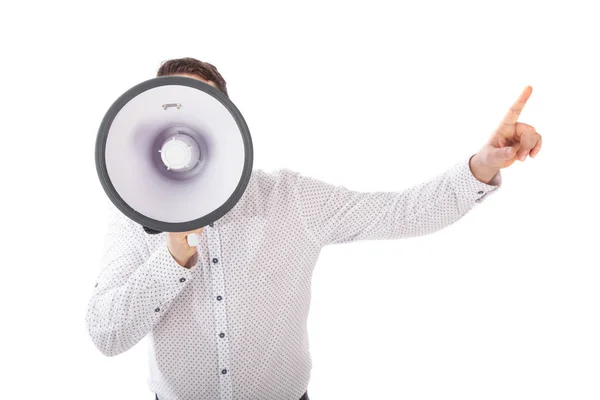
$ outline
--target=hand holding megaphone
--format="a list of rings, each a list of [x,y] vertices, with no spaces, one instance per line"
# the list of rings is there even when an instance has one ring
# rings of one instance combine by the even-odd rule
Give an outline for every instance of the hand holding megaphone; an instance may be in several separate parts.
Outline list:
[[[178,264],[185,267],[191,258],[196,254],[199,241],[200,234],[202,234],[205,228],[201,228],[187,232],[166,233],[168,248],[171,254]]]

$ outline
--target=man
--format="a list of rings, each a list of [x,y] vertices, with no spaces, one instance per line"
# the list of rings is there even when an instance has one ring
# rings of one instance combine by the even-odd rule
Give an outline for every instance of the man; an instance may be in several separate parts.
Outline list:
[[[308,399],[307,389],[311,367],[306,324],[311,293],[311,275],[321,249],[328,244],[377,239],[386,240],[430,234],[455,222],[501,185],[500,169],[537,155],[541,147],[541,136],[529,125],[516,122],[533,89],[528,86],[510,109],[487,143],[475,154],[465,159],[431,181],[399,192],[356,192],[284,169],[270,173],[254,170],[244,195],[227,214],[210,226],[198,229],[202,241],[197,248],[188,246],[185,233],[146,234],[142,227],[127,218],[113,206],[102,270],[90,301],[86,319],[90,336],[102,353],[111,356],[124,352],[149,334],[150,377],[147,384],[160,400],[223,400],[236,399],[287,400]],[[226,82],[213,65],[190,58],[164,61],[157,75],[181,75],[204,81],[227,95]]]

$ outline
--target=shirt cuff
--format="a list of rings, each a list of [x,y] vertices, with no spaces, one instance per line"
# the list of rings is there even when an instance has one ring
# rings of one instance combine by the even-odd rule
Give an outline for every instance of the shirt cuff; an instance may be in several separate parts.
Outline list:
[[[182,289],[192,277],[197,266],[198,256],[192,258],[188,264],[192,264],[192,268],[187,268],[183,267],[174,259],[165,243],[151,255],[148,261],[148,271],[151,277],[150,281],[155,288],[161,288],[155,292],[163,294],[161,302],[164,305],[170,302]]]
[[[502,186],[502,175],[500,169],[488,184],[479,181],[473,174],[470,168],[469,163],[472,155],[459,163],[453,168],[451,173],[452,185],[458,198],[460,199],[465,208],[473,207],[473,203],[481,203],[492,193]]]

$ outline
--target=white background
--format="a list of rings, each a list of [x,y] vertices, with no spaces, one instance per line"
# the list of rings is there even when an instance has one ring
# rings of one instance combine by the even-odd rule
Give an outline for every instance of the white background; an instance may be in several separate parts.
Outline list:
[[[544,145],[538,157],[503,170],[503,188],[452,226],[430,236],[394,241],[371,241],[325,247],[315,269],[309,326],[313,367],[309,393],[311,400],[360,399],[600,399],[600,274],[598,256],[598,126],[599,94],[598,15],[594,2],[577,2],[521,1],[317,2],[218,1],[108,2],[13,2],[3,6],[0,27],[2,38],[0,105],[2,119],[2,275],[0,279],[0,396],[4,399],[152,399],[145,382],[147,371],[145,341],[118,357],[106,358],[93,346],[84,326],[86,308],[100,265],[106,221],[106,197],[97,179],[93,154],[98,125],[111,103],[129,87],[154,76],[161,60],[190,56],[215,64],[228,82],[230,97],[245,116],[253,137],[256,167],[269,171],[284,167],[359,191],[399,190],[432,178],[480,148],[525,86],[533,85],[533,93],[521,118],[544,136]]]

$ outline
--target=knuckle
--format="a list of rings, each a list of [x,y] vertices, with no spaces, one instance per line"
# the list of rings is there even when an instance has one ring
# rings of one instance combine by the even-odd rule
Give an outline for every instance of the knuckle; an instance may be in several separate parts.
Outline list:
[[[519,122],[517,124],[519,128],[523,130],[524,131],[528,132],[530,131],[535,132],[535,128],[527,123]]]

